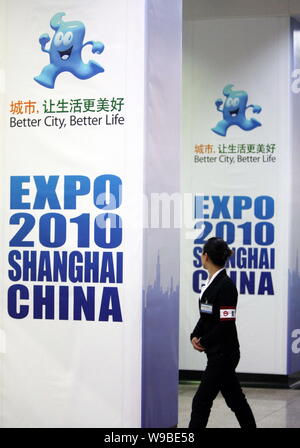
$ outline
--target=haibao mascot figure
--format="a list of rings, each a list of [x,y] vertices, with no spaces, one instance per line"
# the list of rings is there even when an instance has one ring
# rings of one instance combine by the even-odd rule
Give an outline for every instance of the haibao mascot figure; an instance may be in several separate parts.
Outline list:
[[[53,16],[50,22],[50,26],[55,32],[50,45],[50,49],[45,48],[50,39],[48,34],[41,35],[39,39],[42,51],[50,54],[50,64],[44,67],[39,75],[34,78],[35,81],[47,88],[54,88],[56,78],[61,73],[65,71],[70,72],[79,79],[87,79],[92,77],[105,70],[96,62],[91,60],[87,63],[82,62],[81,51],[87,45],[92,45],[92,52],[100,54],[104,51],[104,46],[101,42],[89,41],[83,44],[85,33],[85,27],[82,22],[76,21],[65,22],[61,19],[66,13],[60,12]]]
[[[224,87],[223,94],[227,97],[224,104],[223,109],[220,108],[223,103],[223,99],[217,99],[215,103],[217,110],[223,113],[223,120],[219,121],[215,127],[211,130],[219,135],[226,136],[227,130],[230,126],[235,125],[246,131],[249,131],[261,125],[259,121],[253,118],[247,119],[246,116],[246,111],[248,108],[252,108],[254,113],[260,113],[262,109],[259,105],[247,105],[248,98],[248,94],[244,91],[236,91],[232,90],[233,85],[229,84]]]

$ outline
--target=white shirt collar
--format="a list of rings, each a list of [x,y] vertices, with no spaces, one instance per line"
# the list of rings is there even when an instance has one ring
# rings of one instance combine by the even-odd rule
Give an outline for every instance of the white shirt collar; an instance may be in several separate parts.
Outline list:
[[[222,268],[215,272],[215,273],[210,279],[208,278],[206,283],[203,287],[200,294],[200,300],[204,292],[217,276],[219,273],[225,269],[225,267],[224,267]]]

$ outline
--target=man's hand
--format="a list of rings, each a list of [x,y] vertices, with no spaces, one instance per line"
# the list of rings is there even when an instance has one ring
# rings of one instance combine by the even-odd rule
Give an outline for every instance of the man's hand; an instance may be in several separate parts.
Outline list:
[[[191,342],[193,346],[194,349],[201,352],[205,350],[205,349],[200,343],[200,338],[195,337],[193,338],[192,338]]]

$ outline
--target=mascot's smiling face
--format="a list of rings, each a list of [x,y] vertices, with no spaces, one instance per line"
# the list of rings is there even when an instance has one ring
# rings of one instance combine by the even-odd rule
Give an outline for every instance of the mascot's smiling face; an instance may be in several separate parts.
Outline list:
[[[238,122],[245,117],[245,113],[248,99],[248,94],[244,91],[235,91],[231,90],[224,93],[227,97],[224,106],[223,111],[223,115],[224,119],[228,121],[233,123]]]
[[[56,21],[52,20],[51,27],[56,30],[56,32],[52,40],[50,48],[50,61],[56,65],[60,65],[62,69],[66,65],[71,64],[80,58],[85,32],[85,28],[84,24],[78,21],[74,22],[64,22],[61,20],[61,16],[54,16],[58,19]]]

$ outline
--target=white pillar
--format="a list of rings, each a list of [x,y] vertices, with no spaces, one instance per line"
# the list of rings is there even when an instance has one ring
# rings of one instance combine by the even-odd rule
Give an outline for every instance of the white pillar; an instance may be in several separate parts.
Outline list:
[[[177,424],[178,325],[174,321],[178,320],[179,251],[178,230],[147,229],[143,209],[146,198],[150,200],[152,193],[171,193],[179,191],[179,131],[181,52],[181,1],[145,0],[66,1],[63,10],[60,2],[31,0],[23,3],[2,0],[0,4],[5,12],[1,18],[2,31],[1,66],[6,80],[3,101],[1,127],[1,180],[2,198],[1,237],[3,242],[1,260],[0,360],[1,364],[0,385],[1,396],[0,427],[168,427]],[[154,278],[159,271],[160,284]],[[163,326],[157,323],[164,315]]]

